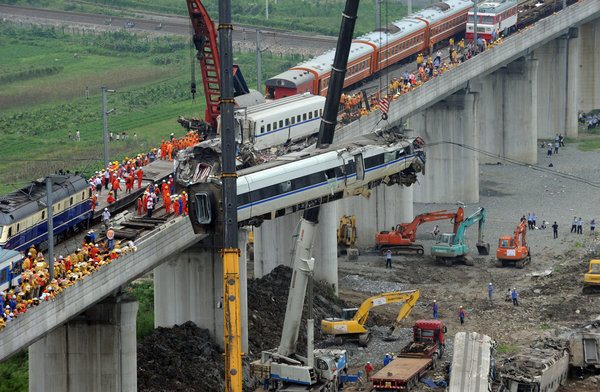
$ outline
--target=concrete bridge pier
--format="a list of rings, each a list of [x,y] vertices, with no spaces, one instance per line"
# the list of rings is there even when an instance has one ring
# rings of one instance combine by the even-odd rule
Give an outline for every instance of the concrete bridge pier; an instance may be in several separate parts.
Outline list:
[[[267,274],[280,264],[291,266],[298,228],[303,212],[299,211],[295,213],[271,220],[265,220],[260,227],[254,227],[254,273],[256,277],[261,277]],[[324,281],[334,285],[337,293],[338,280],[337,275],[337,229],[338,223],[336,202],[321,205],[318,229],[312,254],[316,261],[315,268],[315,279]]]
[[[375,235],[377,231],[388,230],[398,224],[404,222],[410,222],[414,218],[413,213],[413,191],[412,187],[402,187],[398,185],[386,186],[382,185],[372,190],[372,193],[369,199],[359,196],[345,199],[338,202],[338,222],[341,217],[345,215],[355,215],[358,238],[358,246],[361,248],[371,247],[375,246]]]
[[[579,94],[577,104],[578,109],[585,112],[600,108],[600,52],[596,49],[600,47],[600,19],[595,20],[579,27],[579,62],[578,66],[579,82]]]
[[[218,305],[222,303],[223,283],[223,262],[220,252],[222,246],[220,241],[213,238],[208,238],[177,254],[154,270],[155,327],[165,327],[169,328],[190,321],[194,322],[198,327],[208,329],[211,335],[220,346],[224,348],[224,317],[223,308]],[[244,230],[239,232],[238,237],[241,251],[240,262],[240,281],[242,329],[242,350],[246,353],[248,349],[247,316],[247,283],[246,246],[248,233]]]
[[[426,172],[424,178],[418,183],[414,185],[414,201],[429,203],[452,203],[459,201],[466,203],[477,203],[479,199],[479,180],[478,153],[471,148],[477,149],[479,145],[477,123],[478,125],[478,94],[461,90],[408,119],[408,127],[423,137],[426,143]],[[463,147],[452,143],[460,143]]]
[[[136,327],[137,301],[123,296],[108,298],[85,311],[74,319],[56,329],[29,347],[29,392],[53,392],[74,392],[137,391],[137,360]]]

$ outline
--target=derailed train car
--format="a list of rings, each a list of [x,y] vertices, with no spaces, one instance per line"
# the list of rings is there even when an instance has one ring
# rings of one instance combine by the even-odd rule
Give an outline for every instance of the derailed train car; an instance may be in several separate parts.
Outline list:
[[[0,247],[7,249],[20,250],[27,250],[32,244],[46,250],[48,235],[47,229],[48,219],[46,214],[47,208],[46,203],[47,197],[45,177],[32,182],[20,189],[0,197]],[[92,213],[92,193],[91,188],[85,179],[79,176],[71,174],[54,175],[52,189],[54,235],[60,238],[70,231],[76,230],[87,225]]]
[[[353,195],[370,195],[370,189],[383,183],[387,185],[399,184],[408,186],[416,182],[418,173],[424,172],[425,162],[424,143],[421,138],[405,138],[396,133],[385,136],[370,135],[341,146],[333,146],[324,150],[292,153],[266,163],[237,171],[237,208],[239,225],[260,225],[264,219],[271,219]],[[221,227],[223,219],[223,204],[218,157],[209,151],[198,151],[198,156],[206,162],[188,161],[187,166],[192,168],[185,181],[190,184],[188,188],[191,206],[190,217],[196,232],[212,232]]]

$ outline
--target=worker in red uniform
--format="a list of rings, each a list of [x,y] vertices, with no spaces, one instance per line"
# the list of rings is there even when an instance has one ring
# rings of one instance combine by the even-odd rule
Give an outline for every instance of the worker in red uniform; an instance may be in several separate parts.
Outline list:
[[[170,193],[173,194],[174,192],[174,179],[172,175],[169,175],[169,177],[167,181],[167,183],[170,189]]]
[[[116,200],[113,195],[113,191],[112,190],[109,194],[108,199],[107,197],[107,202],[110,204],[115,202]]]
[[[367,362],[367,364],[365,366],[365,370],[367,378],[367,381],[370,381],[371,377],[370,373],[372,372],[374,368],[373,367],[370,363],[371,362]]]
[[[141,198],[140,196],[138,199],[138,209],[137,211],[138,215],[142,215],[143,205],[144,205],[142,196]]]
[[[176,198],[174,203],[173,204],[173,210],[176,216],[178,216],[180,213],[180,203],[179,198]]]
[[[181,201],[183,212],[183,214],[187,215],[189,214],[188,209],[187,199],[187,195],[185,191],[182,192]]]
[[[95,193],[92,197],[92,210],[95,210],[97,203],[97,196]]]
[[[135,180],[133,173],[130,173],[128,177],[126,179],[126,193],[131,193],[131,192],[133,189],[134,184]]]
[[[112,190],[114,194],[114,198],[117,199],[118,197],[118,190],[121,190],[120,185],[120,180],[117,178],[115,178],[112,184]]]
[[[142,188],[141,187],[142,180],[144,172],[141,168],[136,172],[136,174],[138,181],[138,189]]]
[[[171,198],[169,193],[167,192],[165,193],[163,193],[163,204],[165,208],[165,213],[168,214],[170,213],[171,207]]]

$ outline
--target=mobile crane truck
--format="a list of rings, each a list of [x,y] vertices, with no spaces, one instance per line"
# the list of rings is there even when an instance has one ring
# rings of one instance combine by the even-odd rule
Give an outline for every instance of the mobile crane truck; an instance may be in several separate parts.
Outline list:
[[[342,318],[326,318],[321,321],[321,331],[327,335],[335,335],[334,342],[337,346],[343,344],[345,340],[354,339],[358,339],[359,346],[366,347],[371,339],[371,333],[364,327],[370,311],[374,307],[396,302],[405,301],[399,313],[393,326],[393,331],[397,330],[397,326],[411,313],[419,296],[419,290],[412,290],[410,291],[404,291],[384,293],[366,299],[358,308],[342,309]]]
[[[465,230],[473,224],[478,223],[478,241],[476,245],[480,255],[489,255],[489,243],[483,242],[483,232],[485,220],[485,209],[480,207],[477,211],[460,223],[455,233],[444,233],[439,242],[432,246],[431,251],[431,255],[435,257],[437,261],[443,262],[448,266],[452,266],[455,261],[463,261],[468,265],[473,265],[474,263],[471,257],[468,257],[469,249],[464,242],[465,238]]]
[[[425,213],[416,216],[411,223],[402,223],[397,225],[394,230],[388,231],[381,231],[377,233],[375,238],[377,247],[382,249],[384,254],[390,249],[393,254],[408,253],[415,253],[419,255],[424,255],[424,247],[420,244],[415,244],[417,228],[423,223],[431,221],[450,219],[454,224],[454,234],[457,230],[459,225],[463,220],[464,212],[461,206],[456,213],[449,213],[443,210]]]
[[[527,264],[531,262],[531,256],[529,247],[526,243],[526,235],[527,225],[526,221],[522,221],[515,230],[513,236],[502,236],[499,240],[499,244],[496,253],[497,257],[496,264],[497,267],[503,267],[511,263],[515,265],[518,268],[522,268]]]
[[[436,368],[439,360],[443,354],[445,347],[445,339],[446,327],[440,320],[417,320],[413,327],[413,341],[400,350],[400,354],[387,365],[376,373],[372,378],[372,390],[377,391],[400,390],[408,391],[416,385],[421,377],[427,370]]]

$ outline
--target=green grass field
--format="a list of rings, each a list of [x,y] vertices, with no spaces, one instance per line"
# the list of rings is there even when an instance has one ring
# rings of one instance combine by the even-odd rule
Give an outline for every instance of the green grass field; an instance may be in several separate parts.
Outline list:
[[[200,73],[189,49],[189,41],[182,38],[149,39],[144,36],[133,36],[124,32],[95,35],[73,35],[59,28],[15,27],[6,23],[0,23],[0,67],[5,73],[0,78],[0,133],[4,141],[0,145],[0,153],[5,158],[0,164],[0,195],[9,192],[32,180],[61,169],[78,170],[87,175],[102,167],[103,155],[102,109],[100,89],[92,87],[86,99],[86,86],[106,85],[117,92],[108,95],[107,109],[116,109],[108,118],[109,130],[120,133],[126,131],[131,139],[125,143],[110,143],[109,150],[112,161],[149,150],[170,134],[183,135],[185,131],[176,121],[178,115],[203,117],[205,106]],[[299,58],[264,57],[262,79],[288,68],[297,62]],[[236,54],[236,61],[240,66],[250,87],[256,87],[256,67],[254,54]],[[192,62],[195,66],[199,90],[195,100],[190,99],[189,87]],[[67,135],[70,130],[74,135],[77,128],[81,133],[81,142],[69,141]],[[136,132],[139,143],[134,144],[132,137]]]

